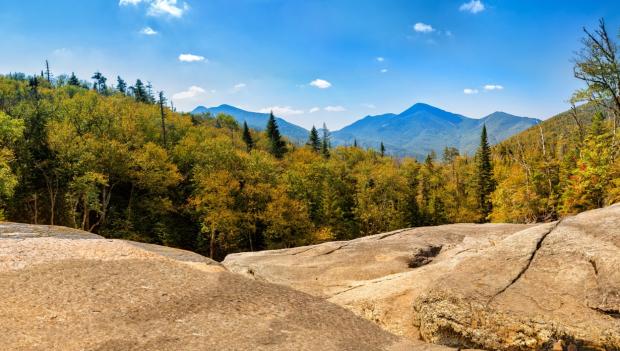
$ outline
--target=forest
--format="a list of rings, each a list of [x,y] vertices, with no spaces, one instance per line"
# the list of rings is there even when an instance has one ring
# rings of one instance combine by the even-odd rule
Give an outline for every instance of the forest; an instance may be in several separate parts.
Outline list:
[[[273,117],[263,132],[252,130],[227,115],[193,115],[177,112],[166,100],[165,95],[139,79],[131,86],[120,77],[112,84],[98,71],[86,82],[73,74],[54,76],[47,62],[40,74],[11,73],[0,77],[0,220],[68,226],[94,232],[109,238],[120,238],[184,248],[218,259],[232,252],[290,247],[332,240],[345,240],[400,228],[461,222],[530,222],[547,221],[620,201],[620,168],[618,124],[620,116],[620,63],[617,45],[601,20],[599,28],[584,31],[583,47],[575,58],[574,74],[585,86],[571,97],[573,108],[497,145],[488,145],[486,130],[481,130],[480,148],[475,155],[462,155],[455,147],[429,154],[424,161],[391,157],[388,150],[363,149],[355,145],[331,147],[328,130],[310,130],[307,145],[298,145],[283,138]]]

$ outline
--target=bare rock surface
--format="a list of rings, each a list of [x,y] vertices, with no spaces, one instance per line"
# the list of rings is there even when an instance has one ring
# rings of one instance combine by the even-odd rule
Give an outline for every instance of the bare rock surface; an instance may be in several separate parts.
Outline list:
[[[439,346],[425,345],[408,341],[387,332],[341,307],[319,298],[285,287],[249,279],[229,272],[220,264],[191,252],[120,240],[108,240],[95,235],[61,227],[34,226],[10,223],[0,223],[0,337],[2,350],[283,350],[445,350]]]
[[[461,224],[411,229],[367,237],[347,242],[329,243],[301,248],[229,255],[223,263],[230,270],[256,279],[290,286],[338,304],[396,334],[452,347],[509,350],[571,349],[576,350],[620,350],[620,204],[603,209],[591,211],[554,223],[531,225],[487,224],[483,225]]]

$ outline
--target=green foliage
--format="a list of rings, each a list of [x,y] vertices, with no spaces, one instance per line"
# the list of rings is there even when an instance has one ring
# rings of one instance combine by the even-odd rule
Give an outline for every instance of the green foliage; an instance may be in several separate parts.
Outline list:
[[[321,141],[319,137],[317,129],[313,126],[309,134],[308,140],[306,144],[307,145],[309,146],[311,150],[318,153],[321,149]]]
[[[246,122],[244,120],[242,138],[245,144],[246,144],[246,148],[247,152],[249,152],[253,149],[254,145],[254,141],[252,137],[251,133]]]
[[[269,141],[271,154],[278,158],[282,158],[287,150],[285,141],[283,140],[273,113],[270,113],[270,116],[266,128],[265,132]]]
[[[483,124],[480,145],[476,155],[477,171],[477,187],[478,205],[481,211],[482,218],[483,222],[490,214],[492,210],[492,202],[490,197],[495,188],[495,182],[493,178],[493,168],[491,162],[491,150],[488,142],[486,126]]]

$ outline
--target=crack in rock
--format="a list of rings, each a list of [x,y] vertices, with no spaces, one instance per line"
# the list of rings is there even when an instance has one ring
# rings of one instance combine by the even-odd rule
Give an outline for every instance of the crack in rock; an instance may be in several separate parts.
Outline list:
[[[509,284],[496,293],[489,301],[490,304],[495,298],[503,293],[513,285],[526,273],[535,257],[542,245],[547,236],[553,232],[559,225],[563,220],[559,220],[544,234],[541,237],[538,241],[536,246],[529,258],[527,263],[521,270],[516,277],[511,280]]]
[[[324,253],[319,256],[322,256],[332,254],[332,253],[341,249],[349,245],[351,243],[349,242],[346,243],[335,248]]]

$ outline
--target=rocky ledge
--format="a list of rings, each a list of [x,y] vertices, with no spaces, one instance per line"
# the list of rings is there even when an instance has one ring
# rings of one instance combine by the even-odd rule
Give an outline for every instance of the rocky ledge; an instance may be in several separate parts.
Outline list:
[[[299,248],[229,255],[223,263],[230,271],[239,273],[258,281],[271,282],[291,287],[340,305],[394,333],[411,339],[460,348],[477,348],[495,350],[620,350],[620,204],[587,212],[552,223],[535,225],[485,224],[460,224],[402,230],[343,242],[334,242]]]
[[[0,231],[0,349],[7,350],[286,350],[381,350],[391,351],[426,349],[387,332],[341,307],[319,298],[283,286],[251,280],[229,272],[220,264],[194,253],[163,247],[120,240],[108,240],[92,234],[61,227],[1,223]]]
[[[96,235],[62,227],[0,223],[0,341],[6,350],[415,350],[441,350],[473,348],[495,350],[620,350],[620,204],[563,219],[559,222],[534,225],[500,224],[460,224],[401,230],[343,242],[332,242],[299,248],[229,255],[222,264],[191,252],[135,242],[106,239]]]

